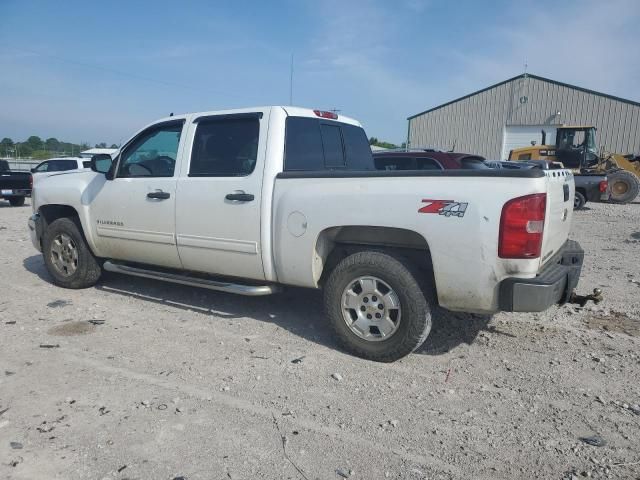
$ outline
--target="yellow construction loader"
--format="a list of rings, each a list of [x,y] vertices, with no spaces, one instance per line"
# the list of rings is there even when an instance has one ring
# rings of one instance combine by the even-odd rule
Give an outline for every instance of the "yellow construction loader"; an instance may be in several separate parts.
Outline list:
[[[509,153],[509,160],[542,160],[560,162],[566,167],[581,173],[595,172],[606,174],[611,191],[611,200],[620,203],[629,203],[635,199],[640,189],[640,156],[616,154],[597,150],[596,141],[596,128],[592,126],[561,126],[556,128],[556,140],[555,145],[546,145],[546,131],[542,130],[542,145],[536,145],[533,141],[531,146],[514,149]]]

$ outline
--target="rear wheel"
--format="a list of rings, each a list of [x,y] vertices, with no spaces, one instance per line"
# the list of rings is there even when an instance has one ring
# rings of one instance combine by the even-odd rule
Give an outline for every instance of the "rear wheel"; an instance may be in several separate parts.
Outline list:
[[[620,170],[612,173],[608,173],[607,176],[608,181],[611,191],[611,200],[618,203],[629,203],[635,199],[640,189],[640,180],[634,173],[624,170]]]
[[[11,206],[17,207],[22,206],[25,204],[25,197],[12,197],[8,199]]]
[[[578,191],[575,191],[574,202],[574,210],[578,210],[583,208],[586,203],[586,200],[585,195]]]
[[[43,254],[46,267],[56,285],[66,288],[77,289],[90,287],[96,283],[101,274],[101,267],[87,245],[83,235],[75,221],[69,218],[60,218],[51,223],[45,230],[43,241]]]
[[[408,262],[385,253],[374,251],[363,251],[351,255],[341,261],[331,273],[325,285],[325,308],[333,330],[341,346],[351,353],[366,359],[383,362],[391,362],[399,359],[414,351],[426,340],[431,328],[431,310],[420,281],[421,276],[414,271]]]

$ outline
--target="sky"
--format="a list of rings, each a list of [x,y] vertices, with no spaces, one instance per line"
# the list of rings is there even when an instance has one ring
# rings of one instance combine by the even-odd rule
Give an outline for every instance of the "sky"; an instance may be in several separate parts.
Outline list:
[[[290,104],[290,67],[293,54],[293,105],[335,110],[361,121],[369,136],[396,143],[406,140],[407,117],[516,75],[527,72],[640,102],[640,0],[490,0],[376,0],[170,1],[111,1],[107,2],[0,0],[0,135],[20,142],[31,135],[80,143],[121,143],[146,124],[170,114],[254,106]]]

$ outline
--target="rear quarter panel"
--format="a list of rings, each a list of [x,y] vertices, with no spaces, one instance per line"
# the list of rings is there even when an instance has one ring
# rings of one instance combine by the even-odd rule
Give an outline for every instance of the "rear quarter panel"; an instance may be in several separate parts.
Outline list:
[[[338,226],[373,226],[401,228],[417,232],[426,240],[431,253],[439,303],[448,309],[475,312],[489,312],[497,310],[497,283],[508,276],[534,277],[538,270],[541,260],[502,260],[497,257],[499,224],[502,207],[507,200],[518,196],[544,192],[546,187],[546,178],[507,178],[449,177],[436,177],[291,178],[277,178],[274,191],[273,252],[278,279],[282,283],[315,288],[323,267],[317,244],[320,234],[326,229]],[[467,205],[463,216],[447,216],[436,213],[424,213],[419,211],[432,204],[425,200],[445,200]]]

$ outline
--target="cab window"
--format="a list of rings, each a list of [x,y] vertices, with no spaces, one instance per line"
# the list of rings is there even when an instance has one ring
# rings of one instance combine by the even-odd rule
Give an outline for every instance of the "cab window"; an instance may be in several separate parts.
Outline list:
[[[49,165],[48,172],[58,172],[65,171],[74,170],[78,168],[76,160],[50,160]]]
[[[37,173],[43,172],[47,172],[49,167],[49,162],[43,162],[35,168],[35,172],[39,172]]]
[[[173,177],[180,138],[184,122],[179,122],[172,122],[151,128],[143,132],[128,145],[124,150],[120,160],[117,176],[121,178],[150,177]]]
[[[254,171],[257,159],[260,125],[258,116],[250,116],[240,115],[234,118],[233,116],[217,118],[213,117],[198,122],[194,142],[189,172],[189,176],[248,176]]]

